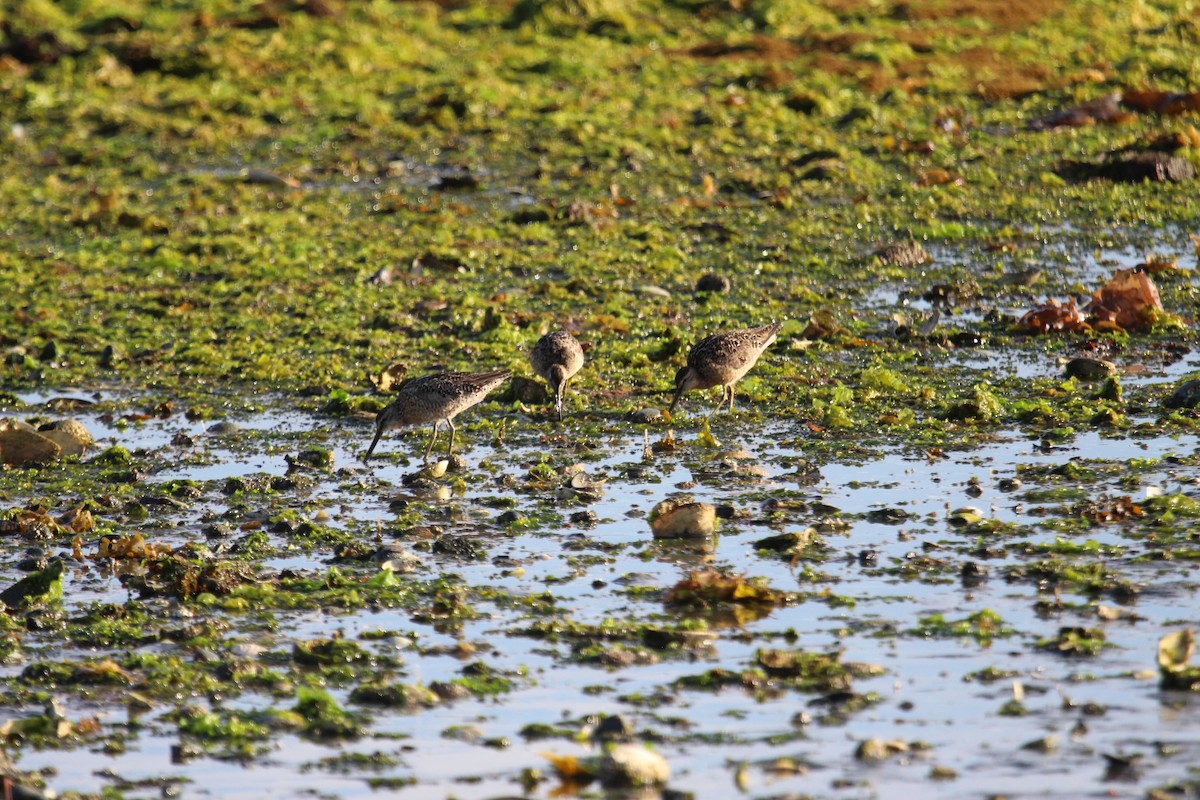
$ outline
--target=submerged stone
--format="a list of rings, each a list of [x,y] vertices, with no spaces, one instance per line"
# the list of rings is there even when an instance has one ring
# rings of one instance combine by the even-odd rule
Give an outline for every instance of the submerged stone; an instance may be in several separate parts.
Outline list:
[[[663,413],[660,409],[654,408],[645,408],[630,413],[629,417],[633,422],[642,423],[648,423],[656,421],[663,417]]]
[[[686,502],[681,503],[673,500],[664,500],[655,506],[650,515],[650,523],[654,538],[664,539],[677,538],[698,538],[710,536],[714,532],[717,516],[715,507],[708,503]]]
[[[1084,357],[1079,357],[1070,360],[1066,365],[1065,370],[1066,376],[1075,378],[1084,381],[1099,381],[1116,374],[1116,365],[1109,361]]]
[[[0,600],[7,608],[16,608],[27,602],[38,602],[47,596],[56,593],[61,594],[61,579],[64,572],[64,562],[59,559],[53,559],[45,568],[22,579],[0,592]]]
[[[609,741],[618,740],[624,740],[633,736],[634,728],[627,718],[618,714],[605,716],[599,720],[592,732],[592,738]]]
[[[608,749],[599,766],[599,777],[602,784],[607,787],[632,786],[651,786],[665,783],[670,778],[670,768],[665,758],[659,754],[639,744],[618,744]]]
[[[39,433],[15,427],[0,431],[0,457],[6,465],[20,467],[49,463],[58,459],[63,452],[59,444]]]
[[[1172,394],[1163,401],[1163,405],[1167,408],[1195,408],[1200,402],[1200,380],[1190,379],[1181,384]]]

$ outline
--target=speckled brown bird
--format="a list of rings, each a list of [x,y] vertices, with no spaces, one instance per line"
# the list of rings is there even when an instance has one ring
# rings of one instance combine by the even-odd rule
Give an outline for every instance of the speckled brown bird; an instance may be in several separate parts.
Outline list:
[[[530,353],[530,360],[535,372],[545,380],[555,397],[555,408],[559,422],[563,419],[562,407],[564,394],[567,383],[580,369],[585,361],[583,348],[573,335],[564,330],[556,330],[540,338]]]
[[[455,435],[453,418],[461,412],[479,403],[511,374],[507,369],[481,373],[449,372],[433,374],[405,382],[398,390],[396,398],[376,416],[377,429],[373,441],[363,457],[364,463],[369,459],[384,432],[405,425],[433,423],[432,435],[424,455],[426,463],[437,437],[439,423],[445,420],[450,430],[450,440],[446,455],[451,456]]]
[[[720,385],[722,389],[722,398],[712,413],[716,413],[728,398],[730,413],[733,409],[734,384],[752,368],[765,349],[774,341],[783,323],[776,322],[765,326],[718,333],[705,337],[692,346],[687,357],[687,365],[676,372],[675,380],[675,394],[668,411],[672,411],[685,392],[694,389],[704,389]]]

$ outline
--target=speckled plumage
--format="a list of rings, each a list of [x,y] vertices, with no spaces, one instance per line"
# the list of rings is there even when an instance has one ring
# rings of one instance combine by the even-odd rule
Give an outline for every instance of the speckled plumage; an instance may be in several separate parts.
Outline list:
[[[729,399],[729,411],[733,409],[733,385],[752,368],[764,350],[773,342],[783,323],[776,322],[765,326],[718,333],[703,338],[692,347],[687,358],[687,365],[678,371],[675,378],[676,390],[669,410],[673,411],[675,406],[686,391],[694,389],[704,389],[720,385],[722,389],[722,397],[713,414]]]
[[[452,421],[455,416],[466,409],[477,404],[510,375],[508,369],[482,373],[448,372],[430,375],[405,382],[398,391],[395,399],[377,415],[377,428],[375,436],[363,458],[364,462],[369,459],[384,432],[405,425],[433,423],[433,433],[423,457],[427,461],[437,436],[439,423],[445,420],[451,431],[447,454],[451,456],[455,435],[455,428]]]
[[[530,355],[530,361],[536,373],[546,381],[555,398],[555,407],[558,419],[562,420],[563,397],[567,383],[580,369],[585,361],[583,348],[573,335],[564,330],[556,330],[541,337],[535,345]]]

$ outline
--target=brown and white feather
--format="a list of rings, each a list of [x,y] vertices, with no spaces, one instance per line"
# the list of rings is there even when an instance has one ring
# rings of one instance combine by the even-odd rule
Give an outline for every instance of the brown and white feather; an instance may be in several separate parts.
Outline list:
[[[437,436],[438,424],[445,420],[450,429],[450,440],[447,450],[448,456],[452,454],[455,431],[452,419],[463,411],[477,404],[510,375],[509,369],[480,373],[449,372],[430,375],[407,381],[400,386],[393,401],[377,414],[375,435],[363,457],[364,463],[370,458],[384,433],[389,430],[406,425],[433,423],[432,435],[424,456],[427,460]]]
[[[768,325],[713,334],[698,341],[689,351],[686,366],[680,369],[676,375],[676,388],[669,410],[673,411],[683,394],[690,390],[723,386],[722,398],[717,410],[728,400],[731,411],[733,404],[733,385],[753,367],[766,348],[774,341],[783,323],[776,322]]]
[[[541,337],[535,345],[530,354],[530,360],[535,372],[546,381],[554,397],[556,411],[560,422],[562,417],[563,396],[567,383],[582,367],[585,361],[583,348],[576,338],[566,330],[556,330]]]
[[[385,430],[404,425],[417,424],[451,420],[461,412],[477,404],[510,375],[508,369],[482,373],[450,372],[429,375],[406,382],[398,390],[396,398],[381,413]]]
[[[764,326],[718,333],[703,338],[692,347],[687,358],[687,364],[696,375],[700,383],[695,388],[708,388],[719,385],[728,386],[742,378],[754,365],[765,350],[774,340],[782,324],[777,322]]]

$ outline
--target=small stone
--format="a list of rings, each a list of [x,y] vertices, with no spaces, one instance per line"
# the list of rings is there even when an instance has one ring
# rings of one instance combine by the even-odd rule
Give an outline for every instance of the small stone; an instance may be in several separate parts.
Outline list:
[[[710,273],[702,276],[697,282],[695,288],[695,293],[709,292],[726,293],[730,291],[731,287],[731,281],[726,276]]]
[[[988,571],[986,567],[977,563],[972,561],[963,563],[960,574],[961,580],[964,585],[969,587],[978,585],[987,579]]]
[[[951,512],[948,520],[951,525],[958,527],[972,525],[982,521],[982,512],[977,508],[969,506],[965,506]]]
[[[1079,357],[1070,360],[1065,366],[1065,375],[1083,381],[1098,381],[1116,374],[1116,366],[1109,361],[1084,357]]]
[[[331,450],[317,447],[310,447],[301,451],[294,457],[285,454],[285,460],[290,469],[304,469],[331,470],[334,465],[334,456]]]
[[[429,688],[440,700],[447,701],[451,701],[463,699],[470,697],[470,690],[466,687],[460,684],[438,681],[434,681],[429,684]]]
[[[1021,749],[1034,752],[1043,753],[1048,753],[1054,751],[1058,746],[1058,740],[1056,736],[1047,736],[1032,740],[1021,745]]]
[[[541,405],[550,401],[550,395],[544,382],[523,376],[511,376],[509,384],[509,392],[516,401],[529,405]]]
[[[645,408],[630,413],[628,418],[632,421],[638,423],[648,423],[657,421],[663,417],[663,413],[660,409],[654,408]]]
[[[469,724],[467,725],[455,726],[445,729],[441,734],[442,738],[470,743],[475,743],[480,741],[484,735],[482,730],[478,725]]]
[[[681,503],[673,500],[664,500],[655,506],[650,513],[650,523],[654,538],[698,538],[710,536],[715,531],[716,515],[715,507],[707,503],[685,502]]]
[[[0,457],[4,464],[21,467],[37,464],[46,464],[57,460],[63,451],[60,445],[39,433],[16,428],[0,431]]]
[[[470,537],[466,536],[442,535],[431,544],[431,551],[436,554],[441,554],[467,558],[475,557],[476,549]]]
[[[45,569],[49,563],[49,559],[44,552],[40,555],[27,557],[18,561],[16,565],[17,569],[24,572],[30,572],[39,571]]]
[[[812,542],[816,534],[815,530],[810,527],[801,532],[789,532],[773,535],[750,543],[757,549],[774,551],[781,553],[790,554],[805,547]]]
[[[927,263],[932,259],[920,244],[912,240],[898,242],[889,243],[877,250],[874,255],[884,264],[897,267],[908,268],[919,266]]]
[[[623,716],[618,714],[603,717],[597,724],[593,732],[593,738],[605,740],[613,740],[626,739],[632,736],[634,732],[633,725]]]
[[[602,784],[606,787],[637,786],[648,786],[664,784],[670,776],[670,766],[661,755],[638,744],[618,744],[607,751],[599,766],[599,777]]]
[[[981,347],[986,344],[986,339],[979,333],[967,331],[955,333],[951,335],[950,340],[956,347],[965,348],[972,348]]]
[[[1200,404],[1200,380],[1190,379],[1181,384],[1171,395],[1164,400],[1163,405],[1167,408],[1193,408]]]
[[[15,608],[26,602],[38,602],[51,591],[55,583],[62,577],[64,570],[64,563],[58,559],[54,559],[43,569],[32,573],[0,592],[0,602],[10,608]]]
[[[171,764],[184,764],[194,759],[204,756],[205,752],[198,745],[186,744],[172,744],[170,750]]]
[[[64,454],[81,454],[89,446],[95,443],[94,438],[83,424],[75,419],[60,419],[40,426],[38,432],[59,443],[63,450]]]
[[[887,741],[876,738],[872,738],[860,742],[855,752],[855,758],[861,761],[882,761],[897,753],[907,752],[908,748],[907,744],[897,740]]]
[[[388,266],[384,266],[379,269],[368,278],[368,282],[374,285],[382,287],[387,287],[391,285],[393,281],[393,270]]]
[[[237,533],[233,526],[224,522],[218,522],[205,525],[200,531],[208,538],[228,538],[233,536]]]
[[[257,643],[244,641],[232,644],[229,650],[230,654],[238,658],[249,659],[257,659],[268,651],[268,647]]]
[[[871,522],[881,524],[901,524],[907,521],[912,515],[907,511],[903,509],[895,507],[886,507],[878,509],[873,509],[867,513],[867,519]]]
[[[421,563],[420,557],[408,550],[398,543],[387,543],[378,548],[372,557],[382,569],[390,569],[395,573],[402,573],[414,571]]]
[[[235,423],[227,421],[221,421],[209,427],[206,432],[210,435],[217,436],[233,435],[242,431],[242,427]]]

